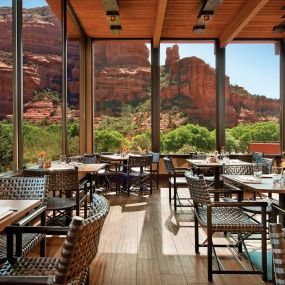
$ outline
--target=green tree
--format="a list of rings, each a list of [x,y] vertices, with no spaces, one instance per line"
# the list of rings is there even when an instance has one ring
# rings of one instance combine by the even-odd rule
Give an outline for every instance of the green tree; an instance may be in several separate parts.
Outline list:
[[[10,169],[11,169],[13,158],[13,139],[12,124],[3,122],[5,123],[0,123],[0,172],[6,171]]]
[[[137,150],[138,145],[139,146],[143,149],[151,149],[151,134],[149,131],[141,134],[139,134],[134,136],[131,142],[131,149],[133,150]]]
[[[198,125],[191,124],[187,124],[167,133],[163,134],[161,139],[162,141],[162,152],[176,152],[186,145],[189,145],[196,148],[199,151],[209,151],[215,149],[215,142],[214,135],[205,128]]]
[[[98,152],[111,151],[115,152],[116,151],[120,151],[121,148],[125,141],[124,137],[119,132],[115,131],[101,130],[97,130],[99,131],[95,131],[95,151]]]

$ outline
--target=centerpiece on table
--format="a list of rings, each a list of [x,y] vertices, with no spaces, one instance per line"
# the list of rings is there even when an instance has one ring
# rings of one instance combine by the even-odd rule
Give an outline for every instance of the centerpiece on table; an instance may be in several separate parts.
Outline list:
[[[45,157],[46,153],[44,151],[40,151],[42,152],[39,152],[38,157],[39,155],[38,162],[39,168],[43,168],[44,167]]]

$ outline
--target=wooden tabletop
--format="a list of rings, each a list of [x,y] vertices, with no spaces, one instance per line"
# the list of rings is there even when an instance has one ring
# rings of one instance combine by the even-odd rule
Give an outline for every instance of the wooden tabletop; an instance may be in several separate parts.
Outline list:
[[[96,173],[100,170],[106,167],[108,165],[105,163],[97,163],[93,164],[90,164],[78,165],[78,169],[79,173]]]
[[[243,187],[249,190],[251,190],[255,192],[266,193],[278,193],[285,194],[285,186],[282,182],[280,186],[273,186],[273,179],[269,177],[263,178],[261,179],[261,183],[247,183],[240,180],[239,177],[242,175],[229,175],[223,174],[220,176],[230,181],[237,183]]]
[[[2,219],[0,219],[0,232],[2,232],[5,228],[6,227],[14,223],[41,204],[41,200],[0,200],[0,208],[3,207],[10,207],[18,211],[11,211],[11,214]]]
[[[229,160],[229,162],[225,163],[224,164],[222,160],[220,160],[217,162],[212,162],[205,160],[201,160],[187,159],[188,162],[192,165],[198,167],[220,167],[224,165],[222,164],[231,165],[250,165],[253,163],[246,162],[239,160]]]
[[[129,158],[129,156],[142,156],[139,154],[123,154],[125,155],[121,154],[114,154],[110,155],[101,155],[102,158],[112,161],[127,161]]]
[[[74,169],[74,167],[78,167],[78,170],[79,174],[93,173],[97,173],[97,172],[105,167],[106,167],[107,164],[105,163],[85,164],[77,163],[73,163],[67,164],[69,163],[52,162],[51,167],[42,169],[44,171],[52,171],[58,169]],[[32,166],[31,168],[36,169],[40,168],[37,166]]]

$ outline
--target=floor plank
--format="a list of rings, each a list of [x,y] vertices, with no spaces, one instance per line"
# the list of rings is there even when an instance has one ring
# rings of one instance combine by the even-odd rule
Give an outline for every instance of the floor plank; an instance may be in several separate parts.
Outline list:
[[[164,285],[225,284],[238,285],[249,284],[253,285],[266,284],[262,281],[260,276],[252,275],[214,275],[212,284],[207,281],[207,255],[206,248],[200,249],[200,254],[196,255],[194,248],[193,208],[179,208],[176,214],[168,202],[168,190],[167,185],[161,185],[161,190],[154,190],[152,195],[143,195],[131,194],[130,197],[123,193],[116,195],[112,193],[106,193],[106,197],[110,202],[111,208],[102,231],[97,256],[91,265],[90,276],[90,285]],[[239,267],[227,250],[219,249],[226,268],[238,269]],[[48,253],[59,255],[61,242],[54,239],[48,241],[49,248]],[[199,229],[201,241],[207,237],[203,229]],[[184,190],[179,194],[187,196],[188,192]]]

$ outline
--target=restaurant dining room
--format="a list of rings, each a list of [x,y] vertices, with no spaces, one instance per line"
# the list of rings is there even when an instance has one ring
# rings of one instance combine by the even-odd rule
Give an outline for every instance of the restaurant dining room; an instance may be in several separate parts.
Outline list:
[[[153,285],[192,285],[197,284],[236,285],[285,284],[285,117],[285,2],[280,0],[8,0],[0,0],[0,284]]]

